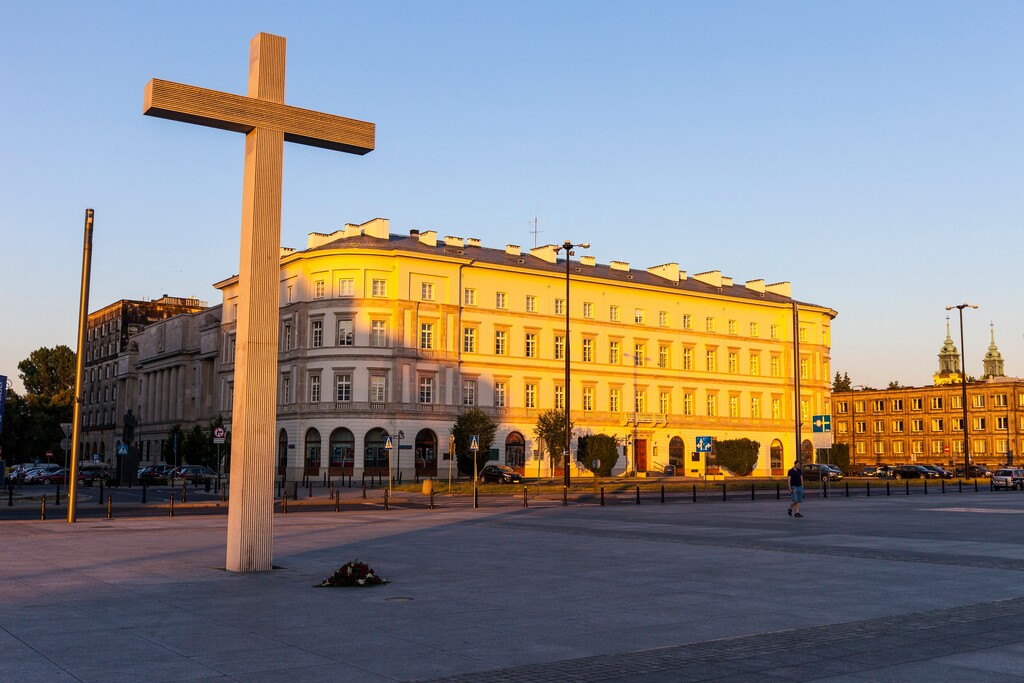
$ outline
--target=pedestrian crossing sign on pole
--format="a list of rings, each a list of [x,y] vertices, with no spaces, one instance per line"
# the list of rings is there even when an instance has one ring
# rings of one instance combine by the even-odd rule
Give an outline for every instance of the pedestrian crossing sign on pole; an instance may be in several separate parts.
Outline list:
[[[392,440],[390,436],[388,436],[384,447],[387,450],[392,450],[393,448]]]
[[[117,445],[117,456],[128,456],[128,445],[123,443]]]
[[[479,446],[479,439],[478,435],[472,435],[471,438],[470,449],[473,451],[478,451],[480,447]]]

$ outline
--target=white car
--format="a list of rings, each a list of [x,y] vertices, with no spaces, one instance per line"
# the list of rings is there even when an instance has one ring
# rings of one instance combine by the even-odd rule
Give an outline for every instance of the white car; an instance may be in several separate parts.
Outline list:
[[[993,489],[997,490],[1001,488],[1009,489],[1024,490],[1024,469],[1011,468],[997,469],[992,478],[992,485]]]

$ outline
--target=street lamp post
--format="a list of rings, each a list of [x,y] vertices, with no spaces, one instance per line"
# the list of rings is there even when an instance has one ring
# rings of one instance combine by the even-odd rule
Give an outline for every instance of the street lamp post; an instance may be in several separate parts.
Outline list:
[[[569,315],[570,307],[570,257],[574,254],[573,249],[577,248],[586,249],[590,248],[589,242],[574,244],[567,240],[561,247],[556,248],[556,251],[565,251],[565,328],[564,353],[564,367],[565,381],[564,394],[565,402],[564,406],[565,422],[565,455],[563,464],[564,474],[564,486],[568,489],[570,482],[569,458],[571,451],[571,427],[570,398],[571,394],[570,383],[571,374],[570,361],[570,319]]]
[[[947,312],[955,308],[959,310],[959,320],[961,344],[960,350],[962,359],[961,368],[962,405],[963,415],[964,468],[964,478],[969,477],[970,457],[969,453],[968,428],[967,390],[966,379],[966,356],[964,346],[963,317],[963,309],[968,308],[978,309],[978,305],[965,303],[946,307]]]

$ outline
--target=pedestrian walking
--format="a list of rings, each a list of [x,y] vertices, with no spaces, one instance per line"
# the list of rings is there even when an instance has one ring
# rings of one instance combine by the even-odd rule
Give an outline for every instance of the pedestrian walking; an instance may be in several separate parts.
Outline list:
[[[789,490],[791,495],[791,502],[787,510],[788,515],[798,517],[802,517],[800,510],[800,505],[803,500],[804,494],[802,467],[801,461],[797,460],[787,474]]]

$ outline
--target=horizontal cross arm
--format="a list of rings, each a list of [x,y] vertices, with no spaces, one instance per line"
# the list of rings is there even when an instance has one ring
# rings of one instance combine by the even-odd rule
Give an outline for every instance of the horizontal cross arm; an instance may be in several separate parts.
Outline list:
[[[278,103],[156,79],[152,79],[145,87],[143,114],[222,129],[246,134],[258,127],[282,131],[286,141],[361,155],[373,151],[375,142],[375,125],[368,122],[322,113]]]

